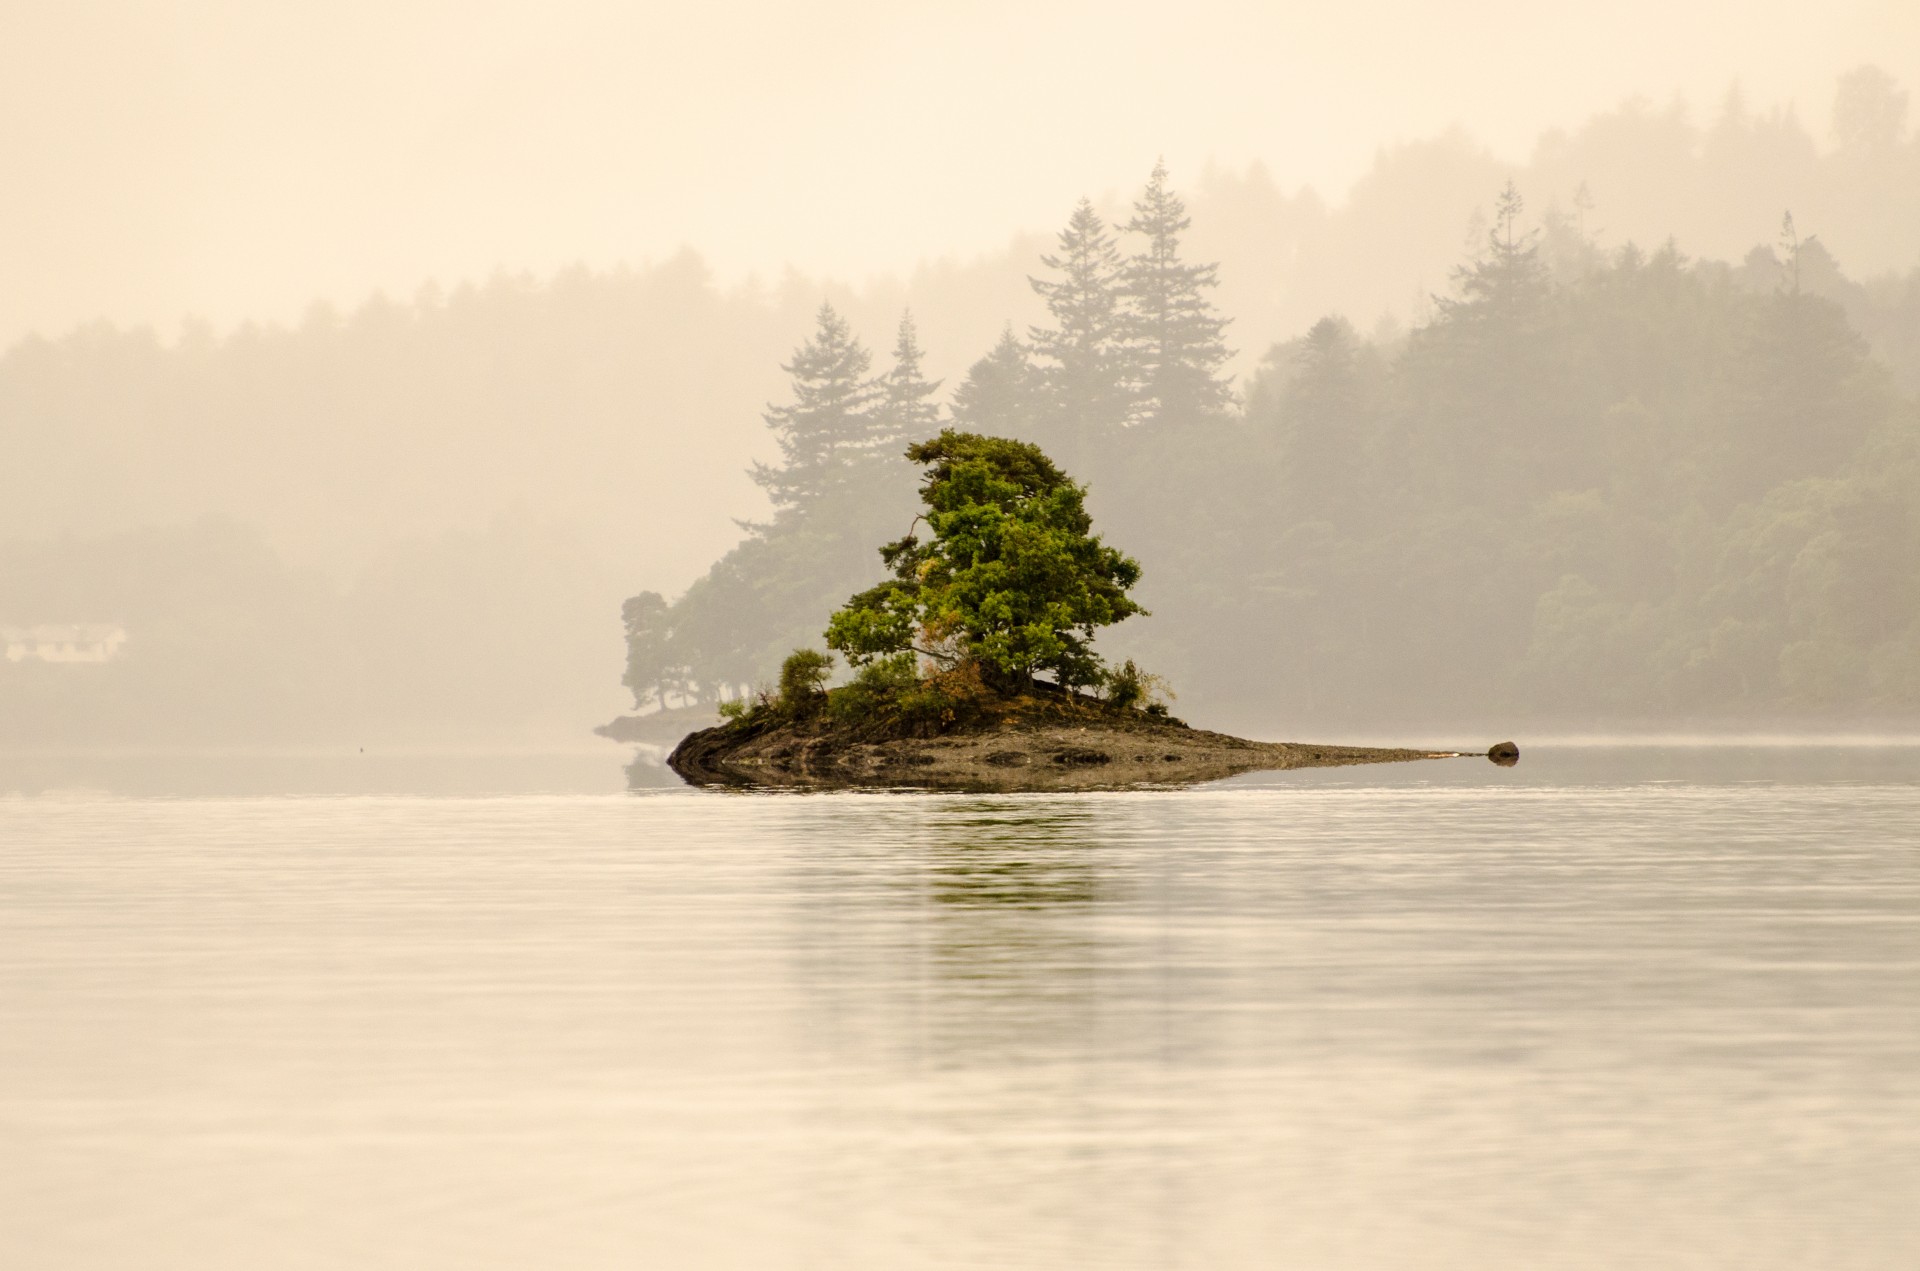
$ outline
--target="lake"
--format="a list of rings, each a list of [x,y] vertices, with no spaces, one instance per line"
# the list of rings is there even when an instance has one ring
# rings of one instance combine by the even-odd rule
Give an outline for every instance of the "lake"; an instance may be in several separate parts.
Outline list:
[[[123,756],[0,760],[0,978],[0,1266],[28,1268],[822,1268],[1882,1268],[1920,1263],[1920,747],[1527,747],[1517,769],[1470,761],[1257,775],[1192,790],[1050,796],[721,794],[677,789],[642,766],[629,790],[618,749],[577,756]]]

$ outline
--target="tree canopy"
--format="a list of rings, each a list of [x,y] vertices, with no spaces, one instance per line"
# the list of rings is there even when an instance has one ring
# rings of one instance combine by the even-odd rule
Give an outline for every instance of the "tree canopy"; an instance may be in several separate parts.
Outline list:
[[[1061,315],[1100,318],[1036,333],[1031,349],[1009,331],[960,379],[950,400],[956,431],[922,443],[924,524],[885,548],[882,579],[870,551],[912,517],[906,464],[869,467],[833,511],[744,544],[673,605],[670,663],[711,698],[765,675],[848,592],[828,636],[859,670],[912,676],[916,656],[974,666],[1004,682],[1035,676],[1113,687],[1088,645],[1094,631],[1147,605],[1164,616],[1102,637],[1113,658],[1151,661],[1217,718],[1400,721],[1483,709],[1633,720],[1683,714],[1909,710],[1920,701],[1920,589],[1909,566],[1920,540],[1920,415],[1856,325],[1861,295],[1817,236],[1797,231],[1733,264],[1688,260],[1674,246],[1601,248],[1586,219],[1593,199],[1534,219],[1513,185],[1499,186],[1450,287],[1410,332],[1385,324],[1366,334],[1332,314],[1270,350],[1245,385],[1245,406],[1134,428],[1109,412],[1076,435],[1060,413],[1067,353],[1101,346],[1108,394],[1126,370],[1124,254],[1085,204],[1049,264],[1099,286],[1048,293]],[[1102,530],[1142,547],[1151,577],[1134,592],[1140,567],[1092,538],[1084,493],[1048,456],[1095,484]],[[1104,333],[1090,345],[1059,342],[1067,329]]]
[[[908,448],[907,457],[929,469],[920,488],[929,539],[910,533],[880,549],[892,578],[853,597],[830,621],[826,642],[856,665],[913,650],[948,666],[974,661],[988,681],[1012,688],[1045,671],[1065,686],[1097,683],[1103,665],[1090,646],[1095,629],[1145,611],[1126,594],[1140,577],[1139,564],[1092,535],[1082,489],[1031,443],[950,430]]]

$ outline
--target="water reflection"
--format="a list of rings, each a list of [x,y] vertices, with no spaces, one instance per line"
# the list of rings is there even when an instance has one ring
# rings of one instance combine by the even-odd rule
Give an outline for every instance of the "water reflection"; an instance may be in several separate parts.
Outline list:
[[[648,748],[635,748],[631,761],[623,768],[627,787],[631,791],[641,791],[683,788],[686,783],[664,764],[664,751]]]
[[[1920,792],[1909,785],[1754,784],[1751,755],[1694,761],[1720,784],[1674,784],[1672,762],[1598,764],[1530,747],[1527,765],[1429,764],[1424,786],[1381,784],[1395,769],[1327,771],[1173,792],[1073,796],[715,795],[689,790],[640,798],[173,800],[0,799],[0,894],[14,899],[0,939],[0,1079],[8,1137],[0,1193],[33,1197],[0,1219],[0,1263],[81,1268],[162,1265],[240,1271],[292,1247],[316,1262],[444,1267],[1101,1266],[1131,1271],[1304,1265],[1419,1271],[1546,1265],[1590,1271],[1701,1260],[1749,1269],[1906,1266],[1920,1233],[1919,857]]]
[[[1118,900],[1102,872],[1103,851],[1092,819],[1082,807],[1051,808],[1043,800],[1016,800],[941,808],[921,849],[919,920],[924,923],[930,1012],[929,1044],[946,1063],[977,1063],[997,1054],[1069,1054],[1099,1032],[1099,998],[1119,953],[1096,908]]]
[[[936,832],[926,850],[928,892],[939,905],[1038,907],[1093,903],[1099,896],[1099,874],[1090,862],[1097,853],[1088,837],[1094,819],[1084,811],[1048,810],[1046,804],[1034,802],[997,805],[985,802],[971,806],[963,805],[936,820]]]

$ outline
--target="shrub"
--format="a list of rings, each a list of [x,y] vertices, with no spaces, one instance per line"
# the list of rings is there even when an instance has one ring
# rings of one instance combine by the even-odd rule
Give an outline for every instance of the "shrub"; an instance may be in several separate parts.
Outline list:
[[[979,662],[968,660],[948,669],[934,672],[918,680],[909,690],[898,695],[894,710],[902,724],[919,735],[934,735],[974,717],[985,703],[995,695],[985,682]]]
[[[1169,716],[1168,703],[1175,695],[1162,677],[1142,671],[1130,658],[1118,668],[1102,673],[1101,683],[1104,699],[1109,705],[1122,709],[1139,709],[1151,716],[1162,718]]]
[[[833,691],[829,698],[828,712],[837,723],[856,723],[892,713],[899,698],[913,689],[918,681],[915,656],[911,651],[873,660],[861,668],[849,683]]]
[[[805,719],[817,714],[827,701],[826,682],[833,664],[832,656],[810,649],[797,649],[786,658],[781,667],[778,699],[780,708],[790,719]]]

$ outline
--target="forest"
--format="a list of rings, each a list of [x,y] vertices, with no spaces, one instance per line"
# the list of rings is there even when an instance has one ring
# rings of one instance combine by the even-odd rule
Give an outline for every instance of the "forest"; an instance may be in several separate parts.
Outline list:
[[[1285,189],[1266,169],[1215,170],[1085,200],[1054,235],[1021,234],[978,261],[933,260],[907,278],[718,279],[692,250],[652,263],[430,284],[413,297],[314,307],[302,322],[158,331],[100,324],[19,340],[0,355],[0,635],[0,743],[109,744],[410,741],[516,744],[569,737],[625,708],[737,694],[770,677],[790,649],[819,643],[827,615],[885,573],[874,547],[905,532],[917,501],[904,445],[946,425],[1033,441],[1082,484],[1099,533],[1142,564],[1139,616],[1101,637],[1101,653],[1165,675],[1185,716],[1244,731],[1692,727],[1911,725],[1919,684],[1914,393],[1920,392],[1920,152],[1899,86],[1867,67],[1842,79],[1829,138],[1731,97],[1714,113],[1630,101],[1505,163],[1455,132],[1390,146],[1341,200]],[[123,628],[118,655],[95,665],[14,657],[15,634],[51,623]]]
[[[1186,208],[1157,168],[1125,225],[1110,227],[1083,201],[1032,279],[1052,319],[1019,336],[1010,326],[939,406],[908,318],[884,372],[830,304],[788,364],[792,400],[768,411],[784,462],[755,470],[776,511],[672,605],[653,592],[627,601],[628,685],[639,704],[741,696],[791,648],[817,642],[821,616],[879,574],[868,545],[911,520],[912,483],[898,452],[942,424],[1036,442],[1091,486],[1090,509],[1110,540],[1137,554],[1146,574],[1138,595],[1157,616],[1111,641],[1234,724],[1405,720],[1419,727],[1490,715],[1602,725],[1823,715],[1899,719],[1920,702],[1920,415],[1835,302],[1814,290],[1837,274],[1829,253],[1784,215],[1778,240],[1735,265],[1687,260],[1671,245],[1602,251],[1565,216],[1534,226],[1513,183],[1499,193],[1483,242],[1456,269],[1430,320],[1398,339],[1369,339],[1336,315],[1268,351],[1240,403],[1225,376],[1227,321],[1208,300],[1218,267],[1182,256]]]

